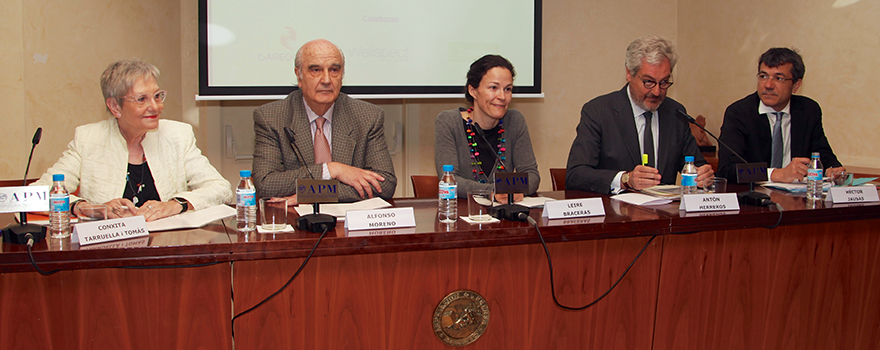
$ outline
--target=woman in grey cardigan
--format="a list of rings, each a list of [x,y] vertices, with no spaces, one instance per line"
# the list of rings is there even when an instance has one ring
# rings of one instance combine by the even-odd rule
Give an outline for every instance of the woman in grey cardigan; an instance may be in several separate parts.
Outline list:
[[[470,67],[467,77],[465,97],[472,107],[467,109],[461,108],[440,112],[435,121],[435,165],[439,178],[442,174],[442,166],[446,164],[454,165],[454,173],[458,186],[458,196],[464,199],[469,191],[481,189],[493,190],[494,172],[508,172],[529,173],[529,189],[527,195],[535,194],[539,186],[540,178],[525,119],[521,113],[515,110],[508,109],[511,97],[515,72],[511,63],[503,57],[496,55],[486,55],[474,62]],[[507,195],[496,195],[496,200],[507,203]],[[522,200],[523,194],[516,194],[515,201]]]

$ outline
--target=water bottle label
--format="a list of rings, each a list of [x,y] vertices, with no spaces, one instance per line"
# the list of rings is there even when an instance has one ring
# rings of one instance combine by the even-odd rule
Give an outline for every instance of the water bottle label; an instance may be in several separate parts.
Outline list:
[[[448,199],[455,200],[457,197],[457,185],[445,185],[441,184],[439,187],[439,198],[442,199]]]
[[[697,186],[697,175],[695,174],[682,174],[681,186]]]
[[[822,181],[823,175],[823,170],[821,169],[809,169],[807,175],[808,180]]]
[[[237,204],[245,206],[256,206],[256,201],[255,190],[251,189],[236,189],[237,199]]]
[[[50,205],[51,211],[56,212],[64,212],[69,211],[69,195],[58,196],[52,195],[50,197]]]

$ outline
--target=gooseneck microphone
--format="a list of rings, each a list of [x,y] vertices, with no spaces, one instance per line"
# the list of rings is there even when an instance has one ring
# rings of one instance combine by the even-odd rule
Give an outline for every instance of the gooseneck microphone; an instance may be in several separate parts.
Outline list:
[[[313,232],[326,232],[327,230],[334,229],[337,221],[336,217],[329,215],[320,213],[319,202],[313,202],[313,213],[301,216],[297,219],[298,227],[299,229]],[[301,152],[295,142],[295,134],[293,130],[288,127],[284,127],[285,133],[288,140],[291,145],[298,160],[307,170],[311,179],[316,181],[316,179],[308,166],[305,162]]]
[[[508,193],[508,204],[497,206],[493,206],[490,210],[490,215],[496,218],[511,221],[525,221],[524,217],[528,217],[529,212],[529,208],[518,204],[514,204],[514,193]],[[487,145],[491,145],[481,127],[477,122],[473,122],[474,130]],[[491,153],[496,161],[507,171],[511,171],[497,153],[493,151]]]
[[[697,123],[695,119],[680,109],[677,109],[677,114],[693,125],[695,125],[704,131],[743,162],[743,165],[738,165],[738,168],[743,167],[754,169],[755,168],[763,168],[766,173],[766,163],[750,163],[743,157],[705,128]],[[754,191],[754,179],[749,179],[749,184],[750,188],[748,191],[737,193],[739,202],[746,205],[759,206],[768,206],[774,204],[768,195],[766,194]],[[737,182],[741,182],[738,175]]]
[[[30,244],[36,243],[41,241],[45,238],[46,232],[46,228],[40,225],[28,224],[26,212],[20,212],[19,223],[10,225],[3,229],[3,238],[5,242],[9,242],[15,244],[26,244],[30,239]],[[27,186],[27,177],[33,154],[35,147],[41,140],[42,128],[38,127],[32,139],[32,145],[23,179],[22,186]]]
[[[295,155],[300,163],[306,168],[309,174],[310,178],[314,180],[315,178],[307,164],[305,164],[302,154],[297,146],[295,142],[295,134],[290,127],[285,127],[284,129],[286,136],[294,151]]]

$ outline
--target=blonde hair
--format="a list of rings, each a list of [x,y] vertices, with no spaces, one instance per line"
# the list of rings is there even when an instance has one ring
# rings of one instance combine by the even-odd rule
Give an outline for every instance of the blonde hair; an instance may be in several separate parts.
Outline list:
[[[100,81],[105,102],[109,98],[115,99],[121,108],[124,100],[123,97],[133,86],[139,79],[150,77],[157,81],[160,73],[158,68],[151,64],[138,60],[121,60],[110,64],[102,74]],[[113,112],[107,107],[108,112]]]

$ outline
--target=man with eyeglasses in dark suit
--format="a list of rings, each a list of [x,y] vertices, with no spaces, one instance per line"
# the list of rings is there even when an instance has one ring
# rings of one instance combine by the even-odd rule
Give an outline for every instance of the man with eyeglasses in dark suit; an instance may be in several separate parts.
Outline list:
[[[662,184],[675,184],[678,172],[684,167],[684,156],[693,155],[698,169],[698,185],[714,179],[714,172],[704,159],[686,121],[676,116],[676,110],[686,111],[684,106],[670,98],[666,98],[667,90],[672,85],[671,76],[677,57],[670,41],[657,37],[646,37],[633,41],[627,48],[625,65],[628,84],[618,91],[594,98],[583,106],[576,136],[569,154],[566,177],[566,188],[603,193],[618,193],[625,190],[639,190]],[[642,160],[642,154],[647,155],[645,165]]]
[[[808,97],[793,95],[802,85],[805,70],[805,66],[799,53],[788,48],[772,48],[761,55],[758,66],[757,91],[730,105],[725,112],[720,139],[749,162],[764,162],[768,164],[769,180],[779,182],[792,182],[803,179],[807,173],[811,152],[819,152],[823,166],[829,168],[829,175],[844,170],[831,148],[824,132],[821,119],[822,111],[818,103]],[[738,157],[722,146],[719,150],[719,175],[732,180],[736,180],[736,163],[743,163]]]

